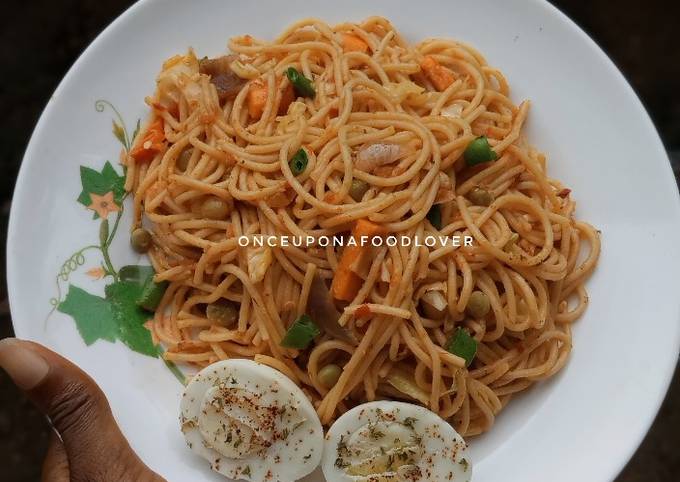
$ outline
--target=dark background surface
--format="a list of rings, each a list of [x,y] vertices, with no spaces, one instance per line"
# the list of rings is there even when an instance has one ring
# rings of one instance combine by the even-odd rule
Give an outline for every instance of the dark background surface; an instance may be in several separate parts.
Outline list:
[[[78,56],[100,31],[133,2],[126,0],[30,0],[21,2],[5,2],[0,21],[0,110],[5,124],[0,131],[0,273],[0,337],[11,336],[12,331],[6,294],[5,261],[5,238],[12,190],[24,150],[39,115],[59,81]],[[651,0],[645,2],[598,0],[562,0],[552,2],[578,23],[605,50],[624,73],[648,109],[670,154],[677,180],[680,169],[680,53],[678,37],[678,25],[680,21],[680,2]],[[0,482],[18,482],[38,480],[47,441],[47,424],[12,385],[4,372],[0,372]],[[671,389],[656,421],[641,447],[616,482],[674,482],[680,480],[680,378],[676,373]],[[588,437],[588,427],[583,427],[583,436]],[[585,471],[583,481],[589,481]]]

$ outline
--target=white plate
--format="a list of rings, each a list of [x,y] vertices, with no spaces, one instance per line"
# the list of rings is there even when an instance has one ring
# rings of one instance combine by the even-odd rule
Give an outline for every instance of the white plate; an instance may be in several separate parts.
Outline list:
[[[93,376],[109,397],[115,415],[133,447],[150,466],[171,481],[221,480],[185,447],[177,422],[180,385],[159,360],[134,353],[121,343],[98,342],[86,347],[71,318],[57,311],[44,323],[52,298],[64,296],[68,282],[100,295],[106,282],[94,280],[84,272],[100,266],[101,256],[93,249],[72,260],[69,281],[54,281],[65,260],[84,245],[97,244],[99,220],[75,200],[81,189],[79,165],[101,170],[106,160],[117,161],[120,146],[111,132],[112,109],[96,112],[94,102],[102,97],[116,106],[131,132],[137,119],[146,115],[143,97],[152,93],[156,73],[164,59],[192,45],[201,56],[224,52],[228,36],[247,33],[270,39],[295,19],[315,15],[330,21],[359,20],[374,13],[386,16],[413,41],[428,36],[451,36],[473,44],[508,77],[515,102],[528,97],[533,101],[528,128],[530,140],[549,155],[549,172],[573,188],[579,216],[602,229],[603,253],[597,271],[588,284],[592,304],[575,327],[574,350],[568,365],[558,376],[512,401],[488,434],[470,441],[476,481],[518,480],[523,482],[587,480],[597,482],[613,479],[637,447],[659,408],[676,362],[680,340],[680,302],[676,292],[680,272],[680,212],[677,188],[663,147],[646,112],[623,77],[598,47],[576,25],[543,1],[348,0],[329,2],[299,0],[249,2],[161,0],[145,0],[133,6],[96,39],[66,76],[44,111],[25,154],[12,207],[8,244],[8,274],[11,306],[16,335],[41,342],[73,360]],[[115,266],[141,261],[128,249],[126,232],[130,220],[124,216],[110,253]],[[324,480],[315,474],[308,481]]]

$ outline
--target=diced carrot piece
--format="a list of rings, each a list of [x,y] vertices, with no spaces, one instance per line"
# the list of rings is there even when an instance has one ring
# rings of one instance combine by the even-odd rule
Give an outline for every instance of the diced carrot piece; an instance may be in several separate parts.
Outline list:
[[[357,36],[353,34],[347,33],[342,33],[342,40],[343,50],[346,52],[361,52],[365,53],[368,52],[369,48],[368,44],[364,40]]]
[[[354,299],[354,297],[360,288],[361,278],[350,270],[346,269],[338,269],[334,276],[331,287],[331,293],[334,298],[338,300],[350,301]]]
[[[207,113],[200,115],[199,120],[200,122],[204,124],[208,124],[213,123],[216,118],[216,114],[213,112],[209,112],[211,113]]]
[[[266,84],[262,79],[257,79],[251,83],[247,98],[249,116],[254,119],[259,119],[262,115],[267,101],[268,91]]]
[[[151,161],[164,147],[163,143],[165,139],[164,134],[164,127],[163,119],[159,117],[149,124],[141,140],[137,142],[131,150],[130,154],[135,160],[143,162],[146,161]]]
[[[359,275],[351,269],[352,267],[361,265],[363,257],[370,255],[372,246],[371,241],[374,237],[380,237],[385,235],[386,231],[384,227],[365,219],[360,219],[355,224],[352,231],[352,235],[357,244],[345,246],[331,285],[331,293],[336,300],[352,301],[359,290],[363,281]]]
[[[431,56],[425,56],[420,65],[424,73],[428,79],[439,91],[443,91],[455,81],[455,74],[449,69],[441,65]]]
[[[169,107],[168,106],[167,111],[176,119],[180,118],[179,117],[179,108],[178,104],[174,103]]]
[[[288,206],[293,200],[295,196],[295,192],[291,189],[284,188],[282,191],[277,192],[272,195],[268,197],[267,201],[269,206],[273,208],[282,208]]]
[[[358,307],[354,313],[355,318],[361,318],[369,316],[372,313],[370,308],[367,304],[363,304]]]
[[[258,119],[261,117],[265,107],[268,95],[268,89],[266,83],[261,79],[256,79],[251,85],[247,96],[248,111],[251,118]],[[295,94],[293,86],[289,83],[282,93],[278,109],[278,115],[285,115],[290,105],[295,99]]]
[[[289,105],[296,99],[295,94],[293,86],[290,82],[287,86],[282,93],[281,99],[278,110],[278,115],[284,115],[287,113]]]
[[[384,166],[380,166],[376,168],[373,172],[375,175],[380,177],[387,178],[392,177],[395,166],[390,165],[386,165]]]

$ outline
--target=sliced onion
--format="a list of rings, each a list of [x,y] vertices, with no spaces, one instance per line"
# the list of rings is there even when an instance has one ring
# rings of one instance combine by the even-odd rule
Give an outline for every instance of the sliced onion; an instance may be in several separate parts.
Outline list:
[[[435,201],[434,204],[444,204],[449,202],[455,199],[455,193],[451,190],[446,190],[442,191],[441,188],[438,193]]]
[[[361,255],[356,258],[349,266],[350,271],[351,271],[360,277],[360,278],[365,280],[368,276],[373,259],[373,255],[374,251],[372,246],[368,245],[365,245]]]
[[[428,291],[423,294],[420,299],[420,303],[424,313],[429,319],[439,320],[443,318],[446,314],[448,306],[444,294],[438,290],[431,290],[433,291]]]
[[[273,208],[282,208],[287,206],[291,203],[295,196],[295,192],[289,189],[284,189],[284,190],[277,192],[269,197],[267,200],[268,205]]]
[[[247,63],[243,63],[240,59],[235,59],[230,64],[230,69],[239,77],[243,79],[252,80],[260,76],[261,74],[260,70],[251,64]]]
[[[247,251],[248,274],[250,279],[253,283],[257,283],[263,280],[267,270],[271,264],[273,259],[271,247],[267,246],[262,246],[255,248],[248,248]]]
[[[325,82],[323,85],[324,90],[327,96],[328,95],[334,95],[336,92],[335,84],[331,82]]]
[[[376,142],[370,144],[364,145],[357,154],[357,159],[355,165],[358,169],[367,172],[372,172],[378,167],[392,163],[401,158],[405,153],[405,149],[401,144],[380,142]]]
[[[445,117],[458,118],[462,118],[463,106],[461,103],[454,103],[442,109],[440,114]]]
[[[187,77],[181,77],[179,81],[181,88],[182,93],[190,107],[195,108],[199,103],[202,96],[202,90],[200,85],[196,82],[192,80]]]
[[[399,103],[403,102],[406,98],[412,95],[419,95],[423,93],[425,89],[411,81],[405,81],[396,83],[392,82],[387,85],[387,88]]]
[[[452,185],[451,178],[443,172],[439,173],[440,182],[440,186],[435,199],[435,204],[441,204],[449,202],[455,199],[455,193]]]
[[[163,65],[163,69],[157,78],[157,84],[160,104],[166,107],[176,106],[179,103],[181,90],[187,83],[191,79],[199,72],[199,66],[198,61],[191,49],[186,56],[177,55],[166,61]]]
[[[297,101],[294,101],[289,105],[287,114],[276,118],[279,122],[276,129],[278,133],[283,134],[293,129],[298,130],[295,128],[297,120],[301,119],[307,107],[305,103]]]
[[[314,322],[323,330],[334,338],[345,341],[354,345],[358,344],[356,339],[352,332],[339,324],[340,314],[335,307],[331,293],[322,278],[317,274],[314,275],[310,288],[307,304],[307,312]]]
[[[382,282],[389,283],[391,280],[391,265],[392,267],[391,259],[386,260],[388,261],[382,263],[381,266],[381,270],[380,279]]]
[[[386,377],[388,383],[397,390],[410,398],[418,401],[424,405],[428,405],[429,401],[429,395],[417,385],[414,379],[408,374],[398,369],[392,369]]]

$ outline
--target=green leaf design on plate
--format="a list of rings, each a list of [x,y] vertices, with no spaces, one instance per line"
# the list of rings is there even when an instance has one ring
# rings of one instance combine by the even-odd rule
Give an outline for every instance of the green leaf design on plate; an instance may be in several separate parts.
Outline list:
[[[159,347],[153,344],[151,334],[147,328],[143,326],[153,315],[136,304],[143,291],[143,285],[128,281],[119,281],[106,286],[105,290],[107,299],[111,302],[118,327],[118,338],[134,351],[154,357],[160,353]]]
[[[103,339],[112,342],[116,340],[118,329],[111,303],[107,300],[98,296],[93,295],[78,287],[73,285],[69,285],[69,290],[64,300],[58,306],[58,310],[71,316],[75,321],[78,330],[85,343],[89,346],[99,339]]]
[[[112,131],[114,135],[119,141],[123,146],[126,150],[128,148],[125,130],[122,125],[121,125],[114,120],[112,122],[113,127]]]
[[[162,349],[153,343],[151,334],[144,324],[154,315],[140,306],[150,286],[154,285],[159,289],[164,289],[165,285],[153,283],[153,268],[146,266],[127,266],[120,269],[122,280],[110,284],[105,287],[105,298],[93,295],[71,284],[64,301],[59,304],[58,310],[73,317],[79,332],[88,346],[101,338],[111,342],[118,339],[136,352],[157,358]]]
[[[138,119],[136,123],[136,126],[131,139],[131,143],[133,143],[137,136],[140,130],[141,125],[140,124],[140,119]]]
[[[45,320],[56,310],[72,317],[81,336],[88,346],[101,339],[111,342],[119,340],[136,352],[156,358],[163,354],[163,348],[159,345],[154,345],[151,333],[145,326],[152,316],[167,288],[168,282],[157,283],[153,281],[154,271],[152,267],[138,265],[124,266],[116,271],[109,255],[109,248],[117,231],[124,209],[123,203],[127,195],[124,188],[126,169],[123,165],[123,175],[119,175],[108,160],[101,171],[84,166],[80,166],[81,191],[76,201],[93,210],[95,219],[100,217],[96,211],[109,213],[116,212],[115,220],[111,225],[105,215],[99,226],[99,245],[92,244],[78,250],[65,261],[55,279],[57,295],[49,301],[52,307]],[[94,295],[68,282],[70,275],[85,263],[84,251],[99,249],[104,260],[104,275],[113,277],[113,283],[105,285],[105,297]],[[137,120],[134,131],[130,137],[123,118],[113,104],[103,98],[95,101],[95,110],[103,113],[108,106],[116,115],[112,122],[112,132],[127,152],[140,131],[141,121]],[[162,360],[179,381],[184,384],[186,380],[180,369],[172,361]],[[93,206],[92,195],[107,196],[105,200],[97,200],[98,204]],[[68,285],[68,292],[62,300],[62,282]],[[111,202],[111,193],[118,210],[102,202]]]
[[[155,272],[152,266],[142,265],[128,265],[120,268],[119,272],[119,276],[122,281],[128,281],[135,282],[143,286],[146,283],[148,279],[154,276]]]
[[[78,198],[78,202],[87,207],[91,205],[92,201],[90,194],[94,193],[101,196],[113,191],[115,203],[120,207],[125,194],[124,184],[125,182],[125,177],[118,174],[109,161],[107,161],[104,166],[101,172],[91,168],[83,166],[80,167],[80,173],[82,190]],[[98,217],[96,212],[94,218]]]

